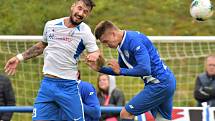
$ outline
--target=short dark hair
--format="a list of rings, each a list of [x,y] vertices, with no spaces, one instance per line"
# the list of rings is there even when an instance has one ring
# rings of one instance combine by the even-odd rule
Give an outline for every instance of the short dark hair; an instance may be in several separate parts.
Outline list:
[[[100,39],[100,37],[104,34],[107,29],[112,28],[116,28],[116,26],[110,21],[102,21],[96,25],[94,32],[96,39]]]
[[[93,7],[97,6],[96,5],[94,1],[92,0],[76,0],[76,2],[81,1],[85,3],[86,5],[87,6],[91,8],[92,11]]]

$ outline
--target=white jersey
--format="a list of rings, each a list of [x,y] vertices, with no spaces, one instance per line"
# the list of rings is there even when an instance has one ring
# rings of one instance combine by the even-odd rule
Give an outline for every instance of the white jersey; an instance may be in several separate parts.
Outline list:
[[[43,36],[43,41],[49,44],[48,45],[45,49],[44,52],[44,60],[43,73],[46,74],[50,74],[64,79],[77,80],[77,65],[79,58],[80,55],[85,48],[86,48],[88,52],[93,52],[97,50],[98,50],[98,46],[96,44],[96,40],[94,36],[91,31],[90,27],[86,24],[82,22],[81,24],[76,27],[72,28],[69,28],[64,25],[64,19],[66,18],[59,18],[61,19],[51,20],[53,21],[48,21],[45,26]]]

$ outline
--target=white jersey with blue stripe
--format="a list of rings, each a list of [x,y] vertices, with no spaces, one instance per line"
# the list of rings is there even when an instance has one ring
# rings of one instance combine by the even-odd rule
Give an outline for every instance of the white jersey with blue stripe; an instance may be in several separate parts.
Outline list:
[[[45,48],[44,53],[44,62],[43,73],[46,74],[50,74],[64,79],[77,80],[77,64],[80,55],[83,51],[86,48],[88,52],[93,52],[97,50],[98,50],[98,46],[96,44],[96,40],[89,26],[83,22],[76,27],[72,28],[69,28],[64,25],[64,22],[65,18],[59,18],[61,19],[51,20],[53,21],[48,21],[45,26],[43,36],[43,42],[49,43],[47,44],[49,45]]]

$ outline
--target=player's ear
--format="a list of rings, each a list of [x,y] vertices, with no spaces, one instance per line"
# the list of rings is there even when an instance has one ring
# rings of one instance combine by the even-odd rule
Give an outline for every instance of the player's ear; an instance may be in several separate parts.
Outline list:
[[[116,31],[111,31],[111,34],[114,36],[112,37],[116,37],[117,34]]]

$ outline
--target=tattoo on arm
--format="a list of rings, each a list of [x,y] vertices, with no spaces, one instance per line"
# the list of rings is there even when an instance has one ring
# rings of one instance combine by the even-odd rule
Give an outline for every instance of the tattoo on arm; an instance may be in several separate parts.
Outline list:
[[[34,45],[28,49],[24,52],[23,52],[22,56],[23,54],[24,60],[25,60],[35,57],[42,54],[45,48],[48,44],[44,42],[40,41],[42,42],[39,42]]]

